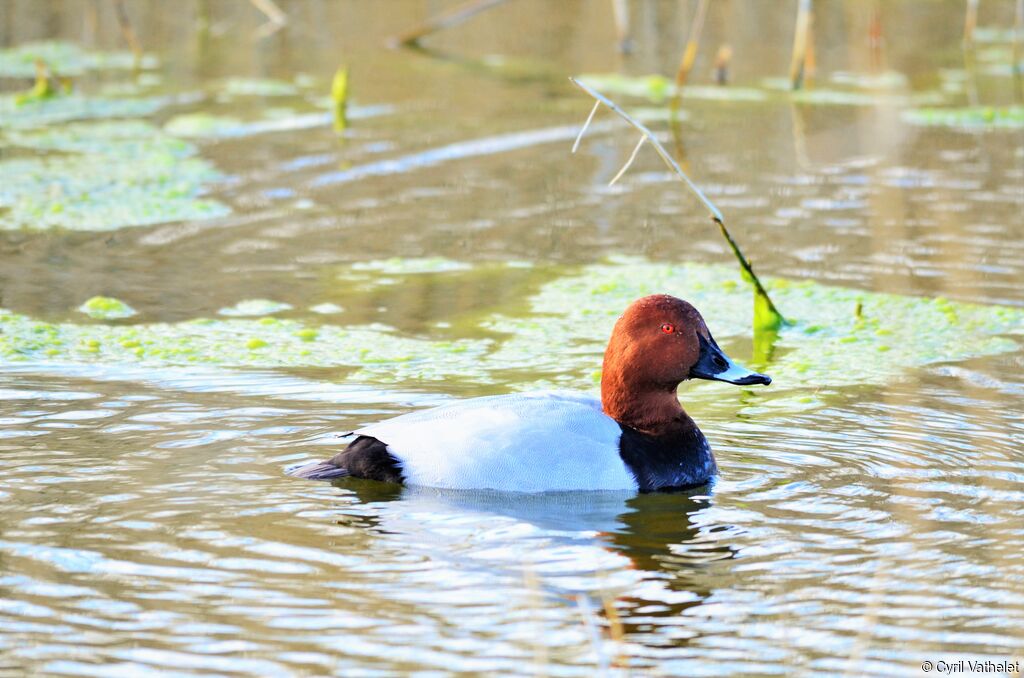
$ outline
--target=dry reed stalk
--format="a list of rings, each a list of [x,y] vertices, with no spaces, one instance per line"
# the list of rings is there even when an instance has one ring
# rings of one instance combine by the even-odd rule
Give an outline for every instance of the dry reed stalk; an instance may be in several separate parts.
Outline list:
[[[728,84],[729,76],[729,67],[733,53],[731,47],[727,44],[723,44],[719,48],[716,54],[714,64],[715,80],[717,85],[724,86]]]
[[[134,30],[129,17],[123,0],[115,0],[114,5],[116,17],[123,37],[133,53],[135,70],[139,70],[142,64],[143,52],[140,43]]]
[[[688,39],[677,70],[675,82],[677,88],[675,100],[678,101],[681,89],[685,84],[692,69],[698,52],[701,35],[706,16],[709,0],[699,0],[698,6],[690,28]]]
[[[505,0],[470,0],[422,23],[390,39],[387,44],[398,46],[416,46],[422,38],[428,35],[460,24],[479,13],[505,2]]]
[[[268,21],[258,28],[255,33],[256,39],[262,39],[272,35],[287,25],[288,21],[287,14],[272,0],[250,0],[251,4],[267,17]]]
[[[974,42],[974,33],[977,26],[977,21],[979,0],[967,0],[965,13],[964,26],[964,34],[963,41],[965,45],[971,46]]]
[[[687,175],[650,130],[623,110],[611,100],[575,78],[570,78],[571,82],[624,120],[642,134],[642,141],[634,150],[622,171],[617,174],[613,182],[631,165],[643,141],[649,142],[668,167],[691,191],[709,211],[711,218],[718,226],[730,249],[739,262],[745,278],[755,287],[755,332],[759,329],[776,329],[787,322],[776,307],[747,259],[725,225],[722,213]],[[572,148],[577,148],[598,107],[594,106]],[[758,318],[758,308],[763,308],[763,313],[767,314],[766,318]]]
[[[1013,72],[1019,79],[1024,73],[1024,65],[1021,64],[1024,59],[1024,0],[1017,0],[1015,7],[1014,29],[1012,55],[1013,63]]]
[[[614,604],[614,600],[607,592],[603,592],[602,599],[605,616],[609,624],[609,637],[615,643],[617,650],[614,665],[618,668],[625,668],[628,664],[628,658],[623,651],[625,636],[625,630],[617,610]]]
[[[799,90],[803,85],[807,69],[807,61],[810,38],[810,34],[812,19],[812,0],[799,0],[789,77],[792,89]]]
[[[612,0],[613,16],[616,28],[618,49],[623,54],[628,54],[632,52],[633,46],[630,34],[630,18],[628,0]]]
[[[682,148],[678,116],[682,95],[682,90],[694,65],[699,47],[700,39],[707,11],[709,0],[699,0],[696,12],[692,21],[687,42],[680,60],[675,79],[675,89],[670,104],[670,122],[673,134],[677,142],[678,150]]]
[[[598,675],[604,676],[608,674],[609,667],[604,651],[600,632],[594,619],[595,615],[590,601],[586,594],[581,593],[576,596],[577,607],[583,624],[586,631],[597,660],[598,667]]]

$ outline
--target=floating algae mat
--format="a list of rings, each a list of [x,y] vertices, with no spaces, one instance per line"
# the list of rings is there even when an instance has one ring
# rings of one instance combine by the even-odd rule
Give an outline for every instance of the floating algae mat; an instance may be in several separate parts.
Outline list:
[[[743,102],[793,102],[812,105],[871,106],[882,104],[939,104],[944,99],[939,92],[902,92],[892,86],[896,76],[891,75],[873,80],[867,76],[843,72],[833,81],[839,88],[809,88],[793,91],[788,80],[777,78],[763,79],[761,87],[688,85],[683,88],[682,100],[692,99]],[[665,102],[676,92],[676,86],[672,81],[662,75],[630,76],[615,74],[588,74],[580,76],[579,80],[607,95],[617,95],[647,99],[655,103]]]
[[[89,71],[112,70],[134,70],[136,65],[133,53],[127,51],[105,52],[88,50],[72,43],[57,41],[28,43],[10,48],[0,50],[0,76],[8,77],[29,78],[35,76],[37,60],[43,61],[51,71],[62,76],[79,76]],[[139,65],[146,69],[158,67],[158,61],[153,55],[144,55]]]
[[[291,305],[286,303],[263,299],[253,299],[249,300],[244,300],[231,307],[219,309],[218,314],[226,316],[236,316],[240,317],[249,316],[266,316],[292,309]]]
[[[29,101],[19,102],[19,95],[0,95],[0,129],[21,129],[42,128],[58,123],[83,120],[136,117],[148,116],[167,103],[166,99],[157,97],[135,98],[108,98],[70,94],[61,94],[56,96]]]
[[[228,213],[228,208],[218,202],[200,197],[203,184],[220,177],[211,165],[197,156],[193,145],[165,134],[142,120],[73,123],[48,129],[10,131],[3,139],[3,147],[15,147],[37,152],[0,162],[0,228],[39,230],[58,228],[93,231],[112,230],[120,227],[216,217]]]
[[[382,325],[346,327],[274,318],[199,320],[170,324],[113,325],[103,324],[47,324],[11,312],[0,312],[0,358],[10,361],[121,362],[168,365],[200,363],[234,367],[271,367],[334,366],[354,368],[349,380],[398,384],[408,380],[454,380],[473,383],[504,383],[514,388],[542,385],[593,389],[605,344],[615,320],[629,302],[648,293],[667,292],[686,298],[699,307],[721,344],[749,336],[752,294],[733,267],[701,264],[664,265],[641,260],[622,259],[588,267],[542,286],[524,312],[511,317],[496,311],[481,318],[476,337],[444,341],[401,335]],[[773,387],[759,392],[766,401],[783,392],[887,382],[918,366],[1016,350],[1024,334],[1024,310],[876,293],[777,279],[768,281],[774,299],[794,324],[781,329],[771,357],[753,363],[774,377]]]
[[[258,117],[251,119],[244,119],[234,115],[213,113],[202,111],[180,114],[169,119],[164,126],[165,131],[176,136],[195,139],[213,139],[234,138],[269,133],[301,130],[330,125],[333,119],[329,111],[316,109],[308,111],[285,107],[254,110]],[[349,120],[370,118],[390,113],[395,109],[387,105],[351,106],[346,113]]]
[[[1021,345],[1006,334],[1024,335],[1024,310],[868,292],[822,285],[814,282],[766,279],[773,300],[793,324],[782,328],[774,347],[774,359],[754,362],[775,378],[774,389],[809,389],[884,382],[913,367],[1015,350]],[[610,263],[587,267],[578,275],[559,279],[545,286],[532,300],[530,317],[496,317],[490,326],[512,335],[491,357],[496,364],[521,365],[552,373],[592,371],[597,364],[615,320],[629,302],[648,293],[664,292],[685,298],[699,308],[720,344],[733,337],[750,337],[753,293],[734,267],[696,264],[669,265],[621,258]]]
[[[79,311],[95,319],[118,319],[130,317],[136,314],[135,310],[125,303],[115,298],[101,296],[97,296],[89,299],[79,307]]]
[[[234,138],[259,134],[306,129],[330,124],[330,115],[325,112],[313,112],[299,113],[291,109],[272,109],[261,111],[265,117],[255,120],[244,120],[232,115],[221,115],[204,112],[186,113],[172,117],[164,126],[165,132],[182,137],[200,139]]]
[[[576,79],[607,95],[619,95],[638,98],[645,98],[657,103],[665,102],[674,94],[676,87],[672,81],[664,76],[657,74],[641,76],[630,76],[618,74],[584,74]],[[692,85],[683,87],[683,99],[692,98],[752,102],[766,101],[771,93],[756,88],[729,86],[709,86]]]
[[[220,93],[224,95],[237,96],[255,96],[259,97],[292,96],[299,94],[301,88],[296,84],[288,81],[265,78],[243,78],[238,77],[226,79],[219,87]]]
[[[474,268],[469,264],[440,257],[428,257],[424,258],[394,258],[355,263],[350,266],[348,275],[352,277],[373,278],[376,274],[401,275],[431,274],[466,271]],[[372,274],[360,276],[360,273],[367,273]]]
[[[1024,128],[1024,106],[1008,106],[1002,107],[980,106],[956,108],[920,108],[904,111],[902,117],[905,122],[916,125],[927,126],[940,126],[974,130],[997,129],[1017,129]]]
[[[356,368],[355,381],[443,380],[459,374],[473,381],[485,381],[488,375],[477,367],[491,343],[483,340],[438,341],[394,335],[387,326],[371,325],[354,327],[320,326],[269,317],[254,319],[201,319],[169,324],[110,325],[104,324],[48,324],[0,309],[0,360],[18,361],[142,363],[152,365],[210,364],[234,367],[340,366]]]

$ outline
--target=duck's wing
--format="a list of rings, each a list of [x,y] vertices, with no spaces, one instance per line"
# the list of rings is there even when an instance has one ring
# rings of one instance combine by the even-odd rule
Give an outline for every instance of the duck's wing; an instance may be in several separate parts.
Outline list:
[[[383,421],[356,431],[356,435],[379,440],[400,467],[402,479],[406,484],[460,489],[490,489],[531,492],[565,490],[634,489],[638,486],[619,454],[620,426],[602,412],[598,399],[586,395],[560,392],[536,392],[469,399]]]

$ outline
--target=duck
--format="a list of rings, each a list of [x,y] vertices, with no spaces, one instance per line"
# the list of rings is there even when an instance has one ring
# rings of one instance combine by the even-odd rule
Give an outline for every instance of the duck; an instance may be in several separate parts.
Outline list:
[[[464,399],[370,424],[343,436],[351,439],[347,447],[332,458],[293,468],[289,474],[300,478],[331,481],[348,477],[451,490],[490,490],[529,493],[591,490],[649,492],[688,489],[706,485],[719,470],[707,439],[680,403],[677,391],[681,383],[695,378],[739,385],[770,385],[771,377],[751,371],[730,359],[716,342],[698,310],[688,302],[667,294],[655,294],[633,301],[616,322],[604,355],[599,397],[570,391],[536,391]]]

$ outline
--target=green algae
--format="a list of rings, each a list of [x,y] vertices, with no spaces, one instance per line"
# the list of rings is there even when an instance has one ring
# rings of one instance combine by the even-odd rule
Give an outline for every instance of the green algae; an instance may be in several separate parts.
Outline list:
[[[674,92],[674,86],[668,78],[658,74],[653,74],[642,76],[627,76],[619,74],[584,74],[577,77],[579,81],[584,83],[607,94],[615,94],[638,98],[646,98],[656,102],[665,102]]]
[[[299,87],[294,83],[282,80],[266,78],[248,78],[234,77],[226,80],[220,84],[217,90],[221,94],[231,96],[258,97],[272,97],[293,96],[300,93]]]
[[[1015,38],[1015,31],[1013,27],[993,26],[979,26],[974,28],[973,37],[974,42],[979,43],[983,43],[1012,42]]]
[[[686,85],[682,91],[682,98],[739,102],[793,102],[812,105],[871,106],[890,103],[920,105],[941,103],[944,97],[938,92],[906,93],[899,91],[905,80],[900,74],[889,72],[873,75],[844,72],[835,74],[832,81],[837,87],[827,88],[809,88],[793,91],[789,80],[784,78],[765,78],[759,87]],[[655,103],[663,103],[675,93],[675,84],[662,75],[628,76],[617,74],[587,74],[577,79],[605,94],[647,99]]]
[[[103,231],[124,227],[222,216],[230,211],[223,204],[202,197],[204,185],[221,177],[211,165],[198,157],[195,147],[135,118],[149,116],[172,100],[167,97],[86,96],[76,93],[47,96],[0,95],[0,127],[6,132],[0,140],[0,170],[0,208],[3,212],[2,229]],[[105,69],[135,70],[134,54],[91,52],[67,43],[36,43],[0,51],[0,74],[25,75],[35,71],[37,60],[45,63],[53,73],[65,76]],[[144,59],[143,67],[156,65],[153,59]]]
[[[903,120],[910,124],[922,126],[940,126],[974,130],[995,129],[1017,129],[1024,128],[1024,106],[1006,106],[1002,107],[984,106],[955,108],[920,108],[904,111],[902,115]]]
[[[130,317],[136,314],[136,311],[123,301],[111,297],[95,296],[83,303],[78,310],[95,319],[117,319]]]
[[[127,326],[106,324],[45,324],[23,315],[0,311],[0,360],[136,363],[151,365],[209,364],[230,367],[343,367],[352,369],[349,380],[392,384],[407,380],[446,380],[482,384],[502,381],[517,388],[549,386],[590,389],[597,383],[603,350],[616,318],[633,299],[655,292],[667,292],[691,300],[701,311],[719,342],[738,360],[751,361],[751,294],[732,266],[695,264],[667,265],[639,259],[615,259],[543,283],[522,308],[484,311],[469,327],[460,324],[456,339],[405,335],[385,325],[338,326],[275,317],[208,319]],[[776,329],[774,342],[768,350],[754,346],[752,366],[767,372],[776,380],[771,388],[757,391],[763,401],[795,402],[792,390],[808,392],[892,381],[910,370],[928,365],[1017,350],[1024,335],[1024,310],[878,293],[782,279],[765,280],[792,323]],[[690,392],[695,393],[720,393],[713,385]]]
[[[268,133],[307,129],[331,124],[336,104],[327,97],[317,97],[308,92],[311,82],[309,78],[297,77],[295,83],[282,80],[251,78],[231,78],[221,82],[211,91],[217,103],[235,102],[228,113],[214,110],[191,111],[178,114],[166,121],[164,129],[168,134],[195,139],[226,139]],[[292,98],[281,106],[252,106],[249,99],[256,98]],[[390,107],[363,107],[355,112],[357,118],[380,114]],[[243,110],[236,104],[244,100],[247,105]]]
[[[900,72],[890,70],[879,72],[867,73],[848,71],[837,71],[829,74],[829,81],[841,86],[872,90],[898,90],[906,88],[909,84],[908,78]]]
[[[210,164],[196,156],[197,151],[191,144],[162,133],[159,129],[143,121],[82,122],[37,130],[12,130],[6,136],[6,145],[42,152],[29,157],[19,157],[0,162],[0,206],[6,209],[0,228],[42,230],[57,228],[92,231],[112,230],[123,227],[221,216],[230,211],[221,203],[200,197],[203,185],[220,177]]]
[[[888,381],[915,367],[1015,350],[1020,345],[1007,334],[1024,334],[1024,310],[958,303],[825,286],[810,281],[766,280],[767,286],[792,323],[778,328],[773,360],[754,363],[774,376],[776,389],[834,387]],[[652,292],[666,292],[688,299],[700,309],[717,339],[724,344],[751,338],[750,292],[739,281],[739,274],[729,267],[692,264],[666,265],[626,259],[585,268],[579,275],[562,278],[545,286],[531,301],[531,314],[526,317],[497,316],[490,324],[512,334],[491,357],[496,363],[548,372],[556,383],[564,373],[590,371],[601,355],[615,320],[629,302]],[[853,313],[859,300],[864,310],[860,319]]]
[[[26,129],[43,128],[64,122],[97,119],[140,117],[151,115],[167,102],[163,99],[155,97],[141,98],[114,98],[90,97],[72,93],[58,96],[24,101],[19,101],[18,95],[0,95],[0,127],[7,129]]]
[[[332,109],[334,105],[329,98],[313,98],[307,97],[300,101],[289,102],[290,106],[262,107],[250,107],[240,115],[237,107],[233,107],[230,114],[207,111],[193,111],[172,116],[164,125],[165,132],[182,137],[194,139],[223,139],[308,129],[332,125]],[[365,106],[349,106],[346,110],[347,121],[363,119],[389,114],[395,110],[391,105],[369,105]]]
[[[32,77],[35,73],[35,61],[43,61],[54,73],[64,76],[78,76],[90,71],[115,70],[136,71],[136,58],[130,51],[119,51],[111,52],[88,50],[73,43],[58,41],[45,41],[28,43],[0,50],[0,76],[11,77]],[[144,55],[141,61],[140,67],[147,69],[156,68],[159,64],[157,58],[151,55]]]
[[[584,74],[575,79],[607,95],[618,95],[636,98],[644,98],[656,103],[666,102],[675,92],[676,86],[670,79],[658,74],[639,76],[629,76],[618,74]],[[683,88],[682,96],[685,100],[689,98],[752,102],[766,101],[770,94],[756,88],[689,85]]]
[[[376,274],[395,275],[410,275],[434,273],[443,273],[467,271],[473,268],[470,264],[440,257],[414,258],[396,258],[381,260],[375,260],[355,263],[350,266],[350,271],[359,272],[371,272]]]
[[[323,315],[330,315],[344,312],[344,308],[336,304],[328,302],[318,304],[310,307],[309,310],[315,313]]]
[[[398,335],[384,325],[369,325],[350,327],[326,326],[312,327],[293,320],[275,319],[270,324],[256,319],[193,320],[184,322],[129,325],[42,324],[25,316],[0,310],[0,360],[21,361],[135,363],[157,366],[203,364],[233,367],[341,366],[354,368],[353,381],[443,380],[458,374],[475,381],[487,381],[488,375],[474,368],[489,346],[489,340],[434,340]]]
[[[807,87],[793,92],[790,82],[784,78],[766,78],[761,81],[764,87],[775,92],[778,97],[791,102],[810,105],[868,107],[882,105],[895,105],[899,106],[940,104],[946,99],[939,91],[906,92],[893,84],[892,79],[884,76],[873,77],[868,74],[842,73],[836,84],[842,83],[845,87],[824,88],[820,87]]]
[[[249,136],[259,134],[307,129],[329,124],[330,118],[326,112],[298,112],[290,108],[260,109],[261,118],[253,119],[243,119],[233,115],[226,115],[203,112],[184,113],[171,118],[164,124],[164,131],[175,136],[198,139],[219,139]]]
[[[336,72],[332,81],[331,91],[333,127],[335,132],[340,134],[344,132],[348,125],[347,113],[349,96],[349,70],[347,66],[341,66]]]
[[[194,112],[174,116],[164,124],[164,131],[175,136],[194,138],[213,138],[218,137],[241,136],[240,130],[244,130],[248,123],[235,116],[225,115],[218,115],[205,112]]]
[[[264,316],[289,310],[293,307],[289,304],[265,299],[252,299],[250,300],[244,300],[231,307],[223,308],[218,311],[219,315],[240,317],[251,316]]]
[[[16,95],[14,100],[15,106],[21,106],[30,103],[68,94],[71,88],[70,80],[51,76],[49,70],[43,62],[39,61],[36,64],[36,79],[33,88]]]

